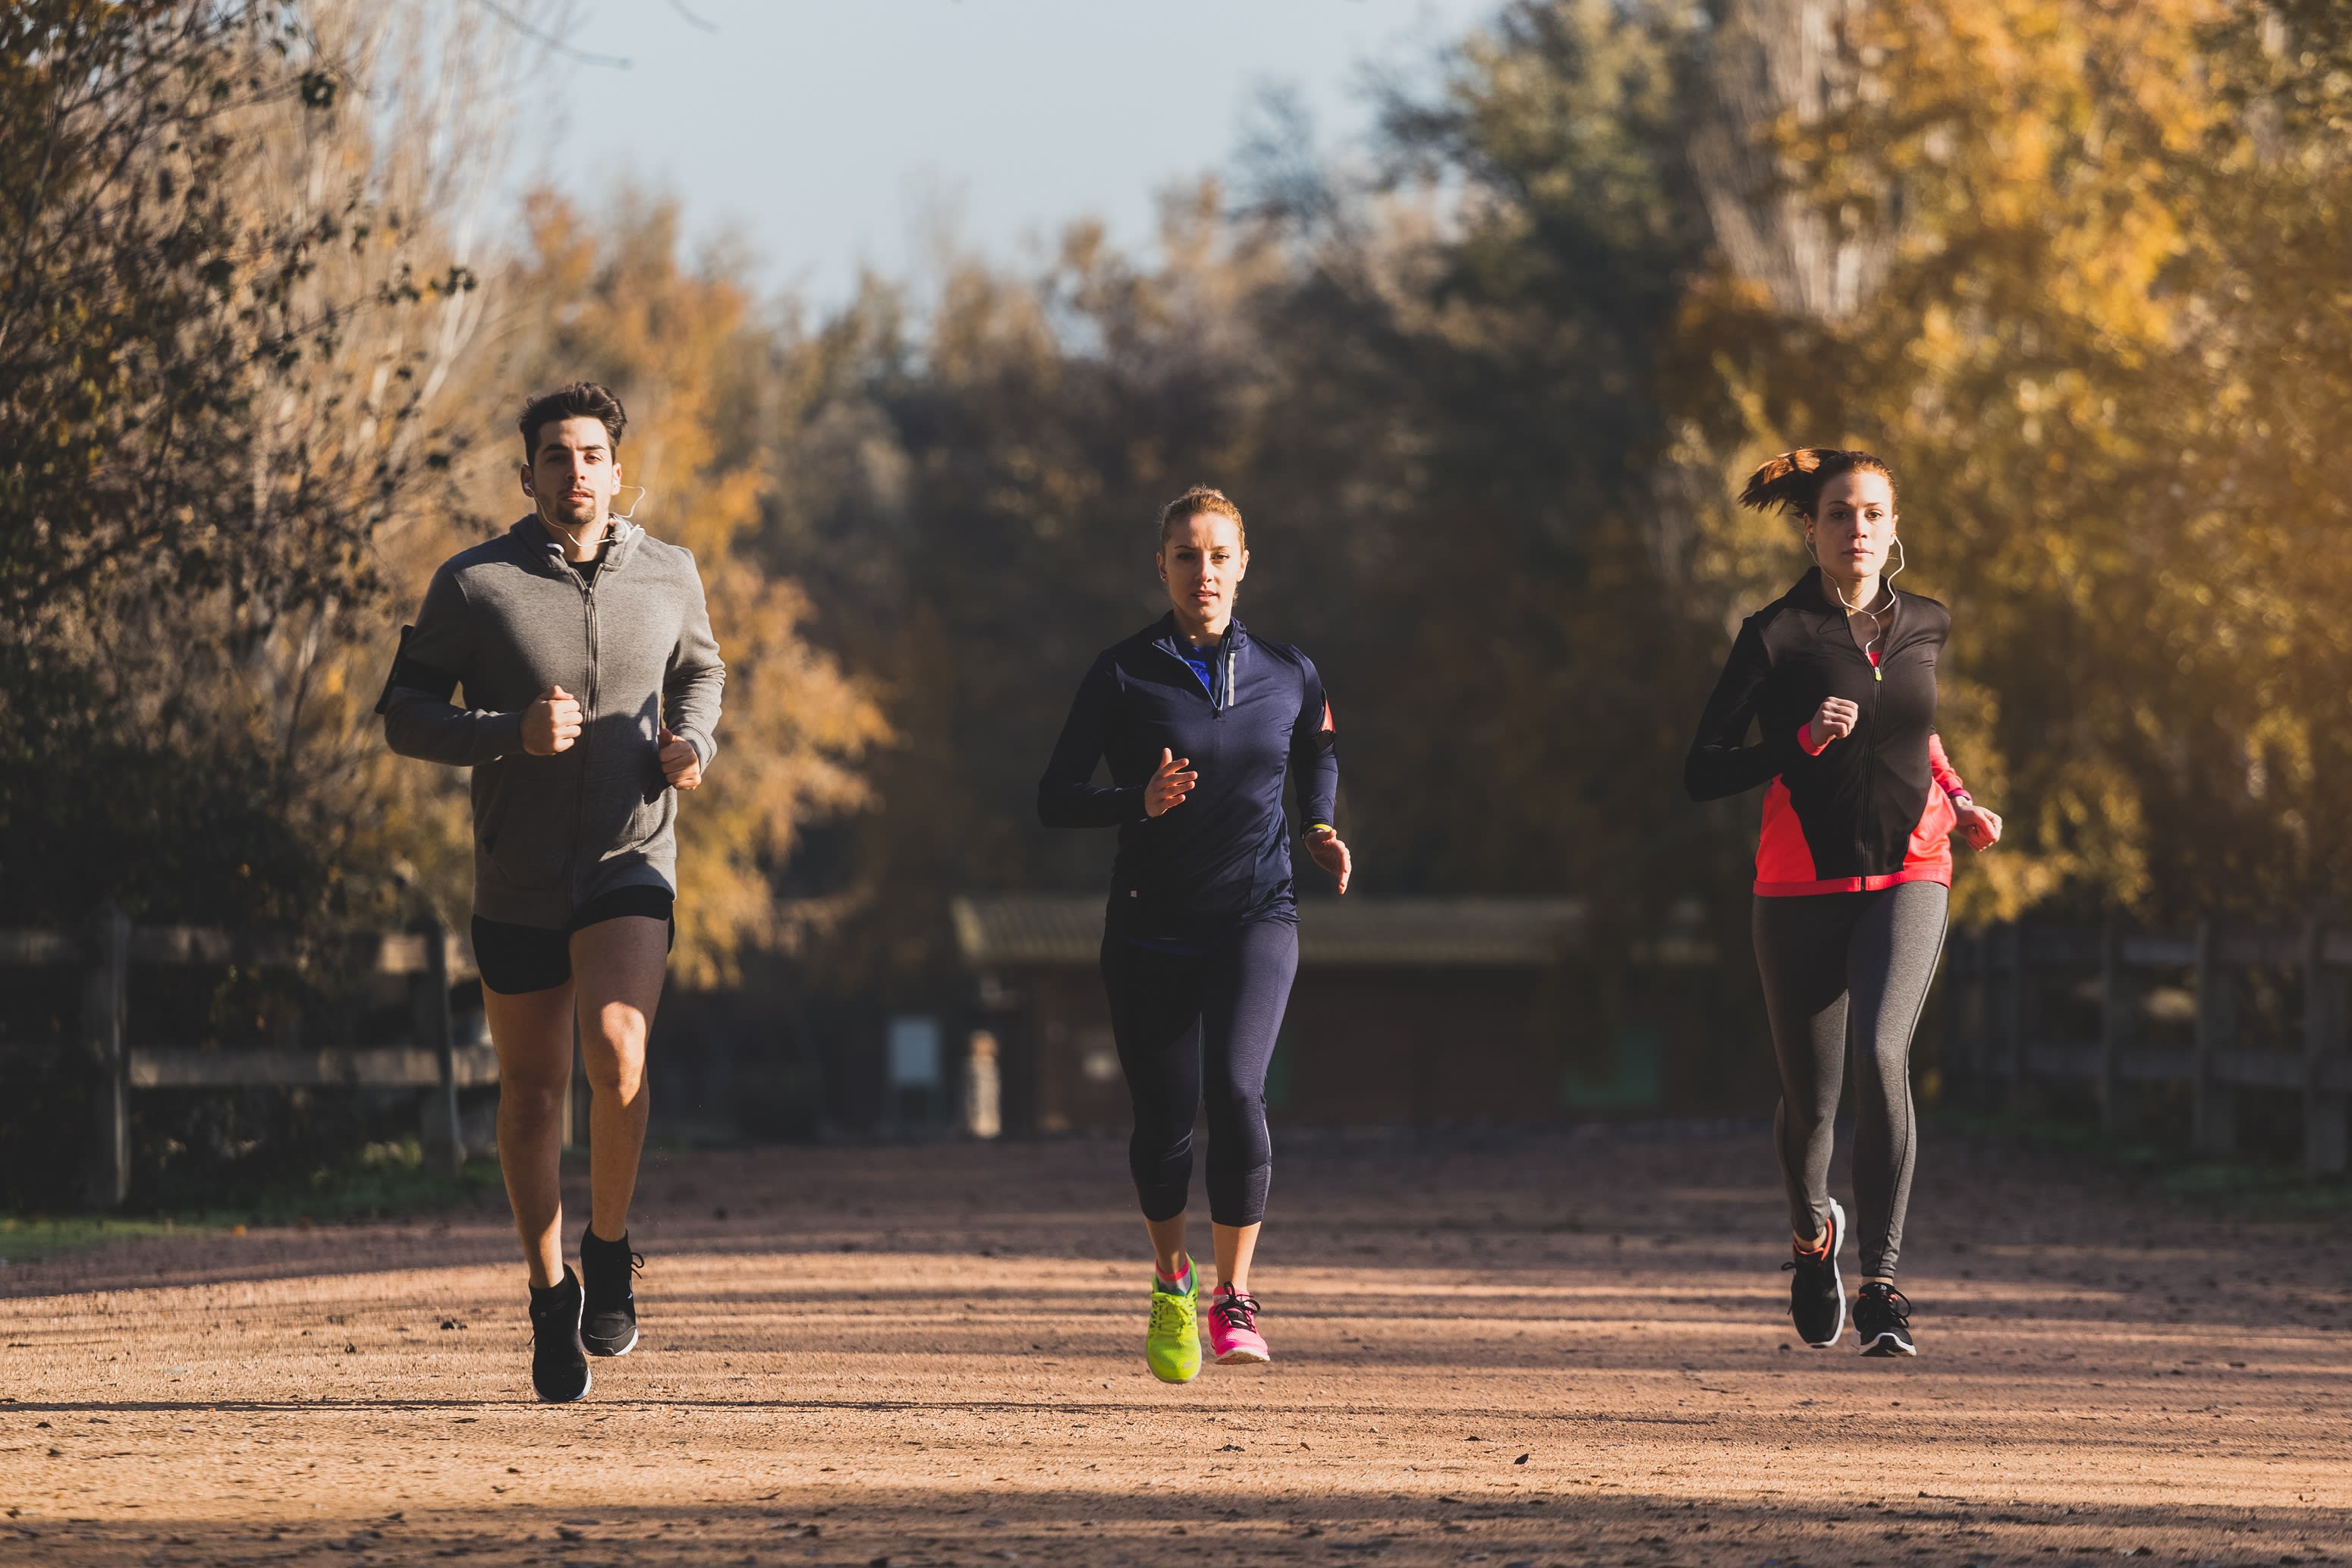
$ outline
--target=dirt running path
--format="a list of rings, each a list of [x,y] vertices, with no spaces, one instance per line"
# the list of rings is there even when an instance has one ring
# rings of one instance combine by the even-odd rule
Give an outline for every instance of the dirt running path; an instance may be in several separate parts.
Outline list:
[[[1924,1354],[1908,1364],[1794,1348],[1782,1314],[1781,1222],[1761,1137],[1612,1134],[1465,1142],[1378,1138],[1287,1141],[1259,1282],[1278,1363],[1163,1388],[1141,1368],[1142,1270],[1118,1144],[750,1152],[656,1160],[638,1226],[646,1342],[568,1408],[528,1404],[520,1283],[502,1212],[466,1213],[443,1223],[173,1238],[0,1272],[7,1345],[0,1364],[0,1561],[75,1568],[144,1563],[841,1564],[1371,1563],[2066,1563],[2124,1554],[2179,1563],[2274,1563],[2352,1559],[2352,1286],[2343,1223],[2236,1222],[2132,1197],[2116,1179],[2001,1150],[1929,1143],[1906,1264]]]

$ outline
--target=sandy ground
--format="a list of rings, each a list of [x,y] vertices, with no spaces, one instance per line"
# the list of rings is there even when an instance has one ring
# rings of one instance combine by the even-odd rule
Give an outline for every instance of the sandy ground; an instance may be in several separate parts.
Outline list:
[[[2343,1219],[2289,1222],[2136,1198],[2117,1178],[2013,1150],[1930,1141],[1905,1269],[1923,1353],[1916,1363],[1805,1350],[1786,1326],[1781,1214],[1758,1134],[1629,1131],[1452,1139],[1388,1135],[1286,1140],[1257,1284],[1277,1362],[1162,1387],[1143,1370],[1144,1273],[1117,1143],[760,1151],[660,1157],[649,1166],[637,1223],[645,1343],[570,1407],[530,1404],[520,1278],[501,1210],[413,1224],[170,1237],[0,1271],[7,1348],[0,1353],[0,1562],[66,1566],[145,1563],[999,1563],[1587,1564],[2068,1563],[2126,1555],[2189,1563],[2290,1563],[2352,1559],[2352,1285]]]

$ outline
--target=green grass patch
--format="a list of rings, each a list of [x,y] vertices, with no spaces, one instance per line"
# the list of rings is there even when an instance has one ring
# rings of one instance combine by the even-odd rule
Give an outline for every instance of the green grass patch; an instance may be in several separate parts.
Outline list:
[[[2352,1212],[2352,1181],[2343,1177],[2311,1178],[2276,1166],[2244,1165],[2228,1162],[2199,1161],[2163,1170],[2158,1176],[2158,1186],[2171,1197],[2243,1207],[2259,1206],[2274,1213],[2316,1216]]]
[[[427,1167],[416,1139],[366,1145],[347,1161],[293,1176],[202,1193],[166,1191],[159,1200],[121,1214],[15,1214],[0,1216],[0,1260],[24,1262],[91,1246],[189,1231],[236,1232],[264,1226],[302,1227],[402,1217],[467,1205],[503,1189],[495,1158],[469,1158],[459,1173]]]
[[[177,1228],[172,1218],[127,1218],[81,1215],[57,1216],[0,1216],[0,1260],[9,1263],[29,1262],[58,1253],[117,1241],[171,1233]]]
[[[1924,1121],[1969,1136],[2076,1155],[2093,1164],[2128,1174],[2139,1184],[2166,1197],[2234,1209],[2259,1207],[2277,1215],[2322,1216],[2352,1211],[2352,1177],[2307,1177],[2297,1166],[2282,1163],[2199,1158],[2179,1145],[2145,1138],[2106,1136],[2096,1125],[2074,1119],[1965,1112],[1947,1107],[1922,1113]]]

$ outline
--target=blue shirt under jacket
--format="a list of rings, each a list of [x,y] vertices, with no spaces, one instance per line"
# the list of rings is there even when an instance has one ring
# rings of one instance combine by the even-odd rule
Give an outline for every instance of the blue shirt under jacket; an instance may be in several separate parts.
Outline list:
[[[1100,653],[1082,682],[1038,789],[1039,817],[1048,828],[1119,827],[1109,911],[1111,929],[1127,934],[1174,934],[1217,923],[1295,915],[1289,828],[1281,803],[1286,773],[1295,774],[1303,826],[1332,822],[1339,771],[1330,712],[1316,666],[1296,648],[1252,637],[1234,620],[1212,655],[1205,690],[1171,615]],[[1184,800],[1155,820],[1144,814],[1144,787],[1160,764],[1162,748],[1190,761],[1199,779]],[[1112,783],[1093,782],[1097,758],[1108,760]]]

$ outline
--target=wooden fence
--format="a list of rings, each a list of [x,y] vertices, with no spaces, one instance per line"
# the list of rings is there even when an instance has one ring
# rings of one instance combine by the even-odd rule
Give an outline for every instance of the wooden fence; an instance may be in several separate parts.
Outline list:
[[[2315,920],[2294,932],[2224,929],[2207,924],[2187,933],[2007,925],[1951,941],[1946,977],[1946,1071],[1955,1087],[2024,1108],[2042,1081],[2066,1081],[2091,1086],[2105,1131],[2124,1134],[2139,1122],[2151,1085],[2179,1085],[2186,1095],[2190,1145],[2200,1155],[2224,1156],[2239,1152],[2241,1090],[2283,1091],[2301,1099],[2303,1166],[2312,1176],[2341,1175],[2347,1169],[2347,1102],[2352,1102],[2352,1053],[2347,1053],[2347,992],[2352,987],[2352,928]]]
[[[131,1173],[129,1101],[133,1091],[164,1088],[329,1087],[417,1090],[423,1101],[422,1132],[429,1157],[454,1170],[465,1155],[457,1098],[459,1089],[497,1083],[497,1061],[491,1048],[457,1043],[450,1005],[451,985],[471,975],[471,950],[429,914],[397,934],[362,933],[305,938],[288,934],[247,934],[184,926],[133,926],[119,910],[107,908],[78,936],[44,929],[0,928],[0,966],[79,966],[84,970],[79,1049],[100,1077],[100,1089],[87,1192],[91,1202],[118,1207],[128,1196]],[[375,974],[408,977],[412,1007],[411,1040],[406,1045],[215,1049],[131,1042],[130,975],[133,966],[215,965],[264,969],[305,969],[331,957]]]

